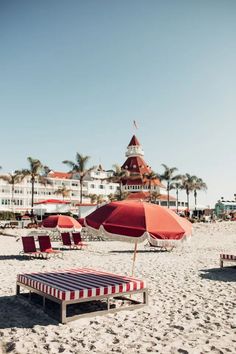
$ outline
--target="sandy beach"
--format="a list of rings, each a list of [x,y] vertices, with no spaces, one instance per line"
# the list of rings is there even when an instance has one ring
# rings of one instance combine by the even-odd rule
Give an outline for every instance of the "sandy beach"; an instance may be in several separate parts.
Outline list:
[[[223,252],[236,254],[236,222],[208,224],[195,224],[192,239],[170,252],[152,252],[145,249],[143,244],[139,244],[135,272],[136,276],[147,280],[149,291],[149,305],[132,311],[127,310],[107,315],[84,318],[62,325],[44,313],[42,309],[34,306],[26,301],[15,297],[16,274],[22,273],[63,269],[74,267],[88,267],[130,276],[132,264],[133,245],[127,243],[103,241],[90,242],[89,247],[81,251],[66,251],[63,260],[57,258],[46,260],[27,260],[18,256],[21,249],[21,241],[16,242],[15,237],[0,236],[0,346],[3,353],[41,354],[66,353],[183,353],[236,353],[236,267],[219,268],[219,254]]]

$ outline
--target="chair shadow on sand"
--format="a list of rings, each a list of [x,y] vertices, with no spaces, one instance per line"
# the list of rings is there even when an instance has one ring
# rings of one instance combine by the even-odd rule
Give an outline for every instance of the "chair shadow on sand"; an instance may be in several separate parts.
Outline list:
[[[36,325],[47,326],[47,325],[58,324],[58,321],[53,319],[43,312],[43,310],[38,306],[29,302],[24,299],[14,296],[2,296],[0,299],[0,329],[13,328],[11,327],[22,328],[32,328]]]
[[[202,273],[200,275],[201,278],[210,280],[226,282],[236,282],[236,266],[227,266],[229,267],[220,268],[216,268],[204,269],[200,270]]]
[[[9,260],[17,260],[22,261],[27,259],[28,258],[30,257],[24,257],[21,255],[0,255],[0,261]]]
[[[26,255],[0,255],[0,261],[9,260],[17,260],[21,261],[30,260],[36,259],[35,257],[31,257]],[[39,258],[38,256],[37,260],[42,260],[46,261],[45,260],[44,258]]]

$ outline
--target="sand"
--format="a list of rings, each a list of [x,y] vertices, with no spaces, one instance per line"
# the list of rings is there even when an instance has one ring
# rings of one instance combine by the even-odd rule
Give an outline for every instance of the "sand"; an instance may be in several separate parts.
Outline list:
[[[170,252],[155,252],[145,251],[144,245],[140,244],[136,264],[135,275],[147,280],[149,291],[149,305],[140,309],[120,311],[114,314],[84,318],[63,325],[52,319],[39,308],[22,299],[15,298],[15,282],[18,273],[42,271],[75,267],[88,267],[117,273],[131,275],[133,245],[119,242],[99,241],[90,243],[88,249],[80,251],[66,251],[64,259],[36,260],[27,260],[18,258],[22,243],[13,237],[0,236],[0,345],[3,353],[41,354],[56,353],[170,353],[236,353],[236,267],[219,268],[219,253],[224,252],[236,254],[236,221],[211,224],[194,224],[194,233],[191,240]]]

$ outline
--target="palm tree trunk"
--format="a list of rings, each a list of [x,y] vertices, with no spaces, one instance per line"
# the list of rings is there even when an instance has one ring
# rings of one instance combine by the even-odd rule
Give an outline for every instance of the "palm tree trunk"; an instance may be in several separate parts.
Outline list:
[[[122,183],[120,180],[119,185],[119,200],[123,199],[122,198],[122,194],[121,187]]]
[[[167,205],[169,209],[169,190],[170,184],[171,183],[167,182],[167,193],[168,193],[167,197],[168,201],[167,199]]]
[[[194,193],[195,205],[195,213],[197,209],[197,207],[196,209],[197,203],[197,192],[195,189]]]
[[[11,201],[12,209],[12,213],[14,213],[14,184],[12,184],[11,189]]]
[[[177,204],[177,214],[178,212],[178,187],[176,190]]]
[[[189,211],[189,191],[188,190],[186,191],[187,195],[187,207]]]
[[[83,190],[83,179],[80,179],[80,204],[82,204],[82,200]]]
[[[31,195],[32,193],[31,198],[31,214],[33,217],[33,213],[34,199],[34,185],[35,181],[33,177],[31,180]]]

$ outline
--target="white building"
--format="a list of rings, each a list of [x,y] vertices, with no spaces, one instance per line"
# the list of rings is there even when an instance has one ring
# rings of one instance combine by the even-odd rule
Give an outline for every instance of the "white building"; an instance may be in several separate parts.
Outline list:
[[[65,201],[69,201],[71,204],[72,211],[76,210],[80,201],[80,183],[77,177],[72,178],[71,174],[62,172],[50,171],[48,177],[51,183],[46,185],[42,185],[36,179],[34,194],[34,202],[37,203],[46,199],[64,199],[60,194],[56,196],[55,192],[61,187],[66,187],[69,191],[69,196],[64,198]],[[15,185],[14,190],[14,196],[12,199],[12,186],[0,178],[0,211],[26,212],[31,210],[31,189],[32,187],[30,177],[25,177],[21,183]],[[83,184],[83,202],[90,203],[90,194],[102,195],[106,200],[109,194],[115,194],[119,187],[117,183],[112,183],[107,180],[111,175],[111,171],[106,172],[98,165],[88,176],[85,177]]]

